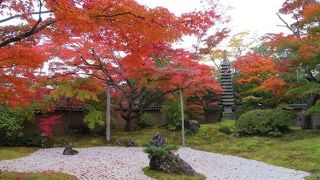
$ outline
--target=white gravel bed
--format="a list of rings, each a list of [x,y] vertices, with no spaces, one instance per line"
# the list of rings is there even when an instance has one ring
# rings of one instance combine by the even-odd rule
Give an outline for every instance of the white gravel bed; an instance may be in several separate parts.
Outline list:
[[[80,152],[76,155],[62,155],[63,148],[59,148],[41,149],[27,157],[10,160],[0,161],[0,170],[23,172],[34,172],[49,171],[62,172],[73,175],[82,180],[98,180],[102,179],[115,180],[126,180],[130,179],[135,180],[140,180],[151,179],[144,175],[142,168],[147,166],[149,162],[147,155],[142,150],[142,148],[105,147],[95,147],[91,148],[74,148]]]
[[[79,155],[67,156],[62,155],[63,148],[59,148],[41,149],[27,157],[10,160],[0,161],[0,170],[23,172],[34,172],[49,171],[62,172],[74,175],[79,179],[88,180],[101,180],[105,179],[112,180],[143,180],[151,179],[143,174],[142,168],[148,166],[149,160],[146,154],[142,150],[141,148],[107,147],[94,147],[92,148],[75,148],[79,151]],[[301,171],[291,170],[286,168],[278,167],[257,161],[245,159],[233,156],[229,156],[201,151],[188,148],[181,148],[177,151],[181,158],[188,162],[196,171],[206,176],[210,180],[252,180],[273,180],[277,179],[282,180],[299,180],[308,175],[308,173]]]
[[[197,172],[202,174],[206,176],[208,180],[272,180],[303,180],[305,176],[311,175],[310,174],[302,171],[293,170],[281,167],[274,166],[260,161],[250,160],[234,156],[226,155],[219,154],[196,150],[189,148],[182,148],[177,151],[180,157],[190,164]]]

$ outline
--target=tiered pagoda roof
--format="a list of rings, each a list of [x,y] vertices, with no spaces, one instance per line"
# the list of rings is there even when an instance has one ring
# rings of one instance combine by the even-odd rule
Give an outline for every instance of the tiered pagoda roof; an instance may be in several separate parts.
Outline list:
[[[222,87],[223,90],[222,95],[222,104],[224,107],[227,106],[234,106],[234,97],[233,82],[232,77],[231,66],[229,61],[226,55],[226,52],[224,52],[224,55],[223,60],[221,65],[220,74],[220,83]]]

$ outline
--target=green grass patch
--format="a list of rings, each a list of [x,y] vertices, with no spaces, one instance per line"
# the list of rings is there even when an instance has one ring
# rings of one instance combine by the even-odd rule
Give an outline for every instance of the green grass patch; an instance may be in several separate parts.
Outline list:
[[[3,160],[14,159],[22,157],[27,156],[32,153],[38,150],[38,148],[30,147],[0,147],[0,160]]]
[[[107,146],[106,142],[103,136],[88,135],[88,136],[83,135],[83,136],[64,135],[62,136],[57,136],[53,138],[53,141],[59,146],[64,147],[69,144],[73,144],[75,146],[73,147],[80,148],[92,147],[101,146]]]
[[[12,180],[23,179],[28,178],[32,180],[74,180],[77,178],[73,176],[63,173],[48,172],[32,173],[24,173],[14,172],[0,171],[0,180]]]
[[[316,173],[316,174],[309,176],[305,177],[306,180],[319,180],[320,176],[320,173]]]
[[[111,141],[107,143],[104,136],[96,136],[92,135],[86,136],[76,136],[66,135],[54,137],[54,141],[59,144],[73,144],[75,148],[91,147],[102,146],[115,146],[117,145],[117,141],[121,139],[132,139],[138,146],[142,146],[150,141],[155,134],[157,132],[161,132],[169,143],[178,142],[182,141],[181,140],[181,133],[180,135],[178,131],[169,131],[164,128],[160,127],[153,127],[155,128],[144,129],[139,131],[125,132],[111,132]]]
[[[144,167],[143,170],[144,174],[155,179],[160,180],[205,180],[206,178],[206,177],[200,174],[197,174],[193,176],[189,176],[176,174],[170,174],[163,172],[152,170],[148,167]]]
[[[275,165],[289,168],[302,170],[310,172],[320,172],[320,131],[304,130],[292,130],[291,132],[287,133],[280,137],[275,138],[271,137],[253,136],[238,138],[231,135],[227,135],[217,131],[218,124],[214,125],[203,125],[197,135],[188,138],[187,142],[190,147],[197,149],[225,154],[234,155],[250,159],[254,159]]]
[[[116,132],[112,134],[111,143],[111,144],[115,145],[116,141],[119,139],[124,139],[129,138],[133,140],[140,146],[142,146],[147,143],[151,141],[152,137],[154,136],[156,132],[159,132],[164,135],[167,142],[171,144],[176,144],[180,142],[181,142],[181,133],[178,131],[169,131],[167,130],[163,127],[153,127],[155,128],[146,129],[140,130],[142,131],[124,132]]]

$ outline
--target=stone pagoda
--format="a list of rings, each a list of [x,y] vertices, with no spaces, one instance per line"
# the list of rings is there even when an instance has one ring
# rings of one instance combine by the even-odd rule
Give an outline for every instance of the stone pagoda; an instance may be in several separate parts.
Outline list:
[[[235,113],[234,115],[233,108],[235,103],[234,101],[234,97],[233,84],[231,67],[230,62],[227,57],[227,54],[225,50],[224,53],[222,63],[220,69],[220,83],[222,87],[223,90],[222,94],[222,98],[223,112],[222,119],[234,119],[235,117]]]

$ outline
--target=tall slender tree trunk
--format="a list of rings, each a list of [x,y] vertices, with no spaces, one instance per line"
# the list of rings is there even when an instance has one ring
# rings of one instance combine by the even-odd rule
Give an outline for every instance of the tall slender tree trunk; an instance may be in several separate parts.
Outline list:
[[[111,138],[111,131],[110,133],[111,129],[110,126],[111,122],[111,118],[110,113],[111,106],[110,99],[111,99],[110,94],[110,87],[108,84],[106,87],[106,141],[109,142]]]
[[[180,96],[180,104],[181,118],[182,134],[182,146],[185,146],[185,133],[184,129],[185,131],[184,127],[185,129],[184,120],[184,105],[182,92],[183,92],[181,88],[179,92]]]

